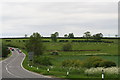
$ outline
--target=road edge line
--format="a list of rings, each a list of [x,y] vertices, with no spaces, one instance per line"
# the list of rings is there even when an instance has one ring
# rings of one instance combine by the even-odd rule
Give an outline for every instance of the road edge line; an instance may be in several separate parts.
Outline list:
[[[43,74],[39,74],[35,72],[30,71],[24,68],[22,64],[23,64],[23,62],[26,57],[26,55],[22,52],[24,56],[24,57],[21,62],[21,67],[26,71],[33,74],[40,76],[40,75],[47,78],[51,78],[53,77],[42,75]]]
[[[20,76],[15,75],[9,71],[7,67],[8,67],[8,65],[14,61],[14,60],[18,58],[19,55],[16,57],[5,66],[5,68],[9,74],[10,74],[18,78],[20,78]],[[13,56],[13,53],[12,54]]]

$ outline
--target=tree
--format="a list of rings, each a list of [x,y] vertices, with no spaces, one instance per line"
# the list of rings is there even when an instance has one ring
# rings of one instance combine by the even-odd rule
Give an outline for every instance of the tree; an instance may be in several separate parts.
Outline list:
[[[57,32],[53,33],[56,35],[57,38],[59,35],[59,33]]]
[[[84,33],[83,38],[84,36],[87,40],[91,37],[91,33],[88,31]]]
[[[51,38],[53,42],[57,42],[57,38],[56,34],[51,34]]]
[[[119,35],[115,35],[116,39],[118,36]]]
[[[66,35],[65,33],[64,37],[68,37],[67,33]]]
[[[69,33],[68,37],[70,38],[74,38],[74,34],[73,33]]]
[[[7,57],[10,52],[10,51],[7,46],[3,45],[2,46],[2,57]]]
[[[27,36],[27,34],[25,34],[25,39]]]
[[[100,39],[104,36],[103,35],[102,33],[96,33],[98,34],[94,34],[93,37],[95,40],[102,40]]]
[[[34,52],[34,55],[42,55],[44,51],[45,47],[44,47],[42,42],[41,35],[40,34],[36,32],[37,33],[32,33],[34,34],[30,36],[30,38],[27,43],[26,46],[28,52]]]

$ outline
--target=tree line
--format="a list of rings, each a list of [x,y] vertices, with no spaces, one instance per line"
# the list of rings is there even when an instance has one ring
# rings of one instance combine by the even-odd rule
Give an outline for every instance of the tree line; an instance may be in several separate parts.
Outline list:
[[[87,40],[91,38],[93,38],[95,40],[101,40],[103,36],[103,34],[102,33],[98,33],[93,35],[90,35],[92,34],[88,31],[84,33],[83,37],[87,39]],[[51,34],[51,39],[53,42],[57,42],[57,38],[59,37],[59,33],[57,32],[53,33],[55,34]],[[69,39],[73,38],[74,39],[75,38],[73,33],[68,33],[70,34],[65,34],[64,37],[67,38],[71,38]]]
[[[32,50],[35,54],[36,55],[40,55],[38,54],[42,55],[44,53],[45,47],[42,42],[42,36],[37,32],[35,33],[33,33],[29,38],[29,39],[26,44],[26,48],[28,52],[32,52]],[[98,33],[93,35],[90,35],[92,34],[88,31],[84,33],[83,37],[87,39],[87,40],[92,37],[93,38],[96,40],[101,40],[103,36],[103,34],[102,33]],[[58,36],[59,38],[59,34],[60,33],[56,32],[52,34],[51,35],[51,39],[53,42],[57,42]],[[72,38],[74,39],[74,34],[72,33],[67,34],[69,35],[65,34],[65,37]]]

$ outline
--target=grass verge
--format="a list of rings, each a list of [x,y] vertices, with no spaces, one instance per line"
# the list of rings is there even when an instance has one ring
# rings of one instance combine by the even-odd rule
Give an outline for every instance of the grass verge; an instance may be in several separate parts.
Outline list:
[[[90,75],[84,74],[84,70],[86,70],[84,68],[80,68],[77,70],[75,69],[69,70],[69,68],[64,68],[56,66],[47,66],[49,67],[45,66],[39,66],[37,70],[37,67],[35,66],[32,67],[28,66],[28,55],[26,51],[24,50],[22,51],[25,53],[26,57],[24,61],[23,62],[23,67],[28,70],[31,71],[41,74],[46,75],[52,76],[54,78],[65,78],[69,79],[74,78],[94,78],[94,80],[96,78],[101,78],[101,74],[95,75]],[[106,75],[106,79],[107,80],[107,78],[116,78],[119,76],[114,75],[108,76],[110,75]],[[69,76],[66,75],[67,71],[71,72],[70,73]],[[48,67],[50,70],[50,72],[47,71]],[[99,79],[96,79],[97,80]]]

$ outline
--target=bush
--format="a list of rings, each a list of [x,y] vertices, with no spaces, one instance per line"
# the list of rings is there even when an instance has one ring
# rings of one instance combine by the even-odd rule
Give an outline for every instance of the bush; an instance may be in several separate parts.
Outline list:
[[[34,64],[47,66],[52,65],[51,60],[51,58],[49,57],[44,56],[40,56],[38,57],[34,57]]]
[[[116,64],[115,62],[103,60],[104,61],[100,61],[102,62],[98,65],[101,67],[105,67],[105,68],[109,67],[113,67],[117,65]]]
[[[104,68],[102,67],[96,67],[98,68],[93,68],[87,69],[83,72],[85,72],[85,74],[91,75],[95,75],[95,76],[99,74],[101,75],[102,70],[104,70],[105,74],[110,74],[114,75],[112,74],[117,75],[119,74],[119,68],[117,67]]]
[[[71,65],[70,62],[71,64],[71,60],[65,60],[62,62],[62,66],[67,67]]]
[[[94,56],[92,57],[91,57],[85,60],[83,66],[84,67],[90,68],[93,67],[97,67],[98,64],[101,60],[102,62],[102,59],[98,57]]]
[[[55,51],[50,54],[52,55],[58,55],[60,54],[56,51]]]
[[[94,66],[95,68],[100,66],[101,61],[96,61],[92,64],[93,68]],[[101,67],[102,67],[102,66],[101,65]]]
[[[62,62],[62,66],[67,67],[75,67],[76,68],[81,67],[82,62],[79,60],[65,60]]]
[[[95,68],[98,67],[103,67],[107,68],[108,67],[112,67],[116,66],[116,63],[112,62],[113,61],[108,61],[98,57],[94,56],[95,57],[91,57],[84,61],[83,66],[84,67],[88,68],[95,67]]]
[[[77,67],[75,68],[80,67],[81,67],[82,63],[80,60],[73,60],[73,67]]]
[[[3,44],[2,49],[2,57],[7,57],[10,52],[10,51],[7,46],[4,46]]]
[[[71,43],[66,43],[68,44],[64,44],[62,48],[63,51],[67,51],[72,50],[72,46]]]

